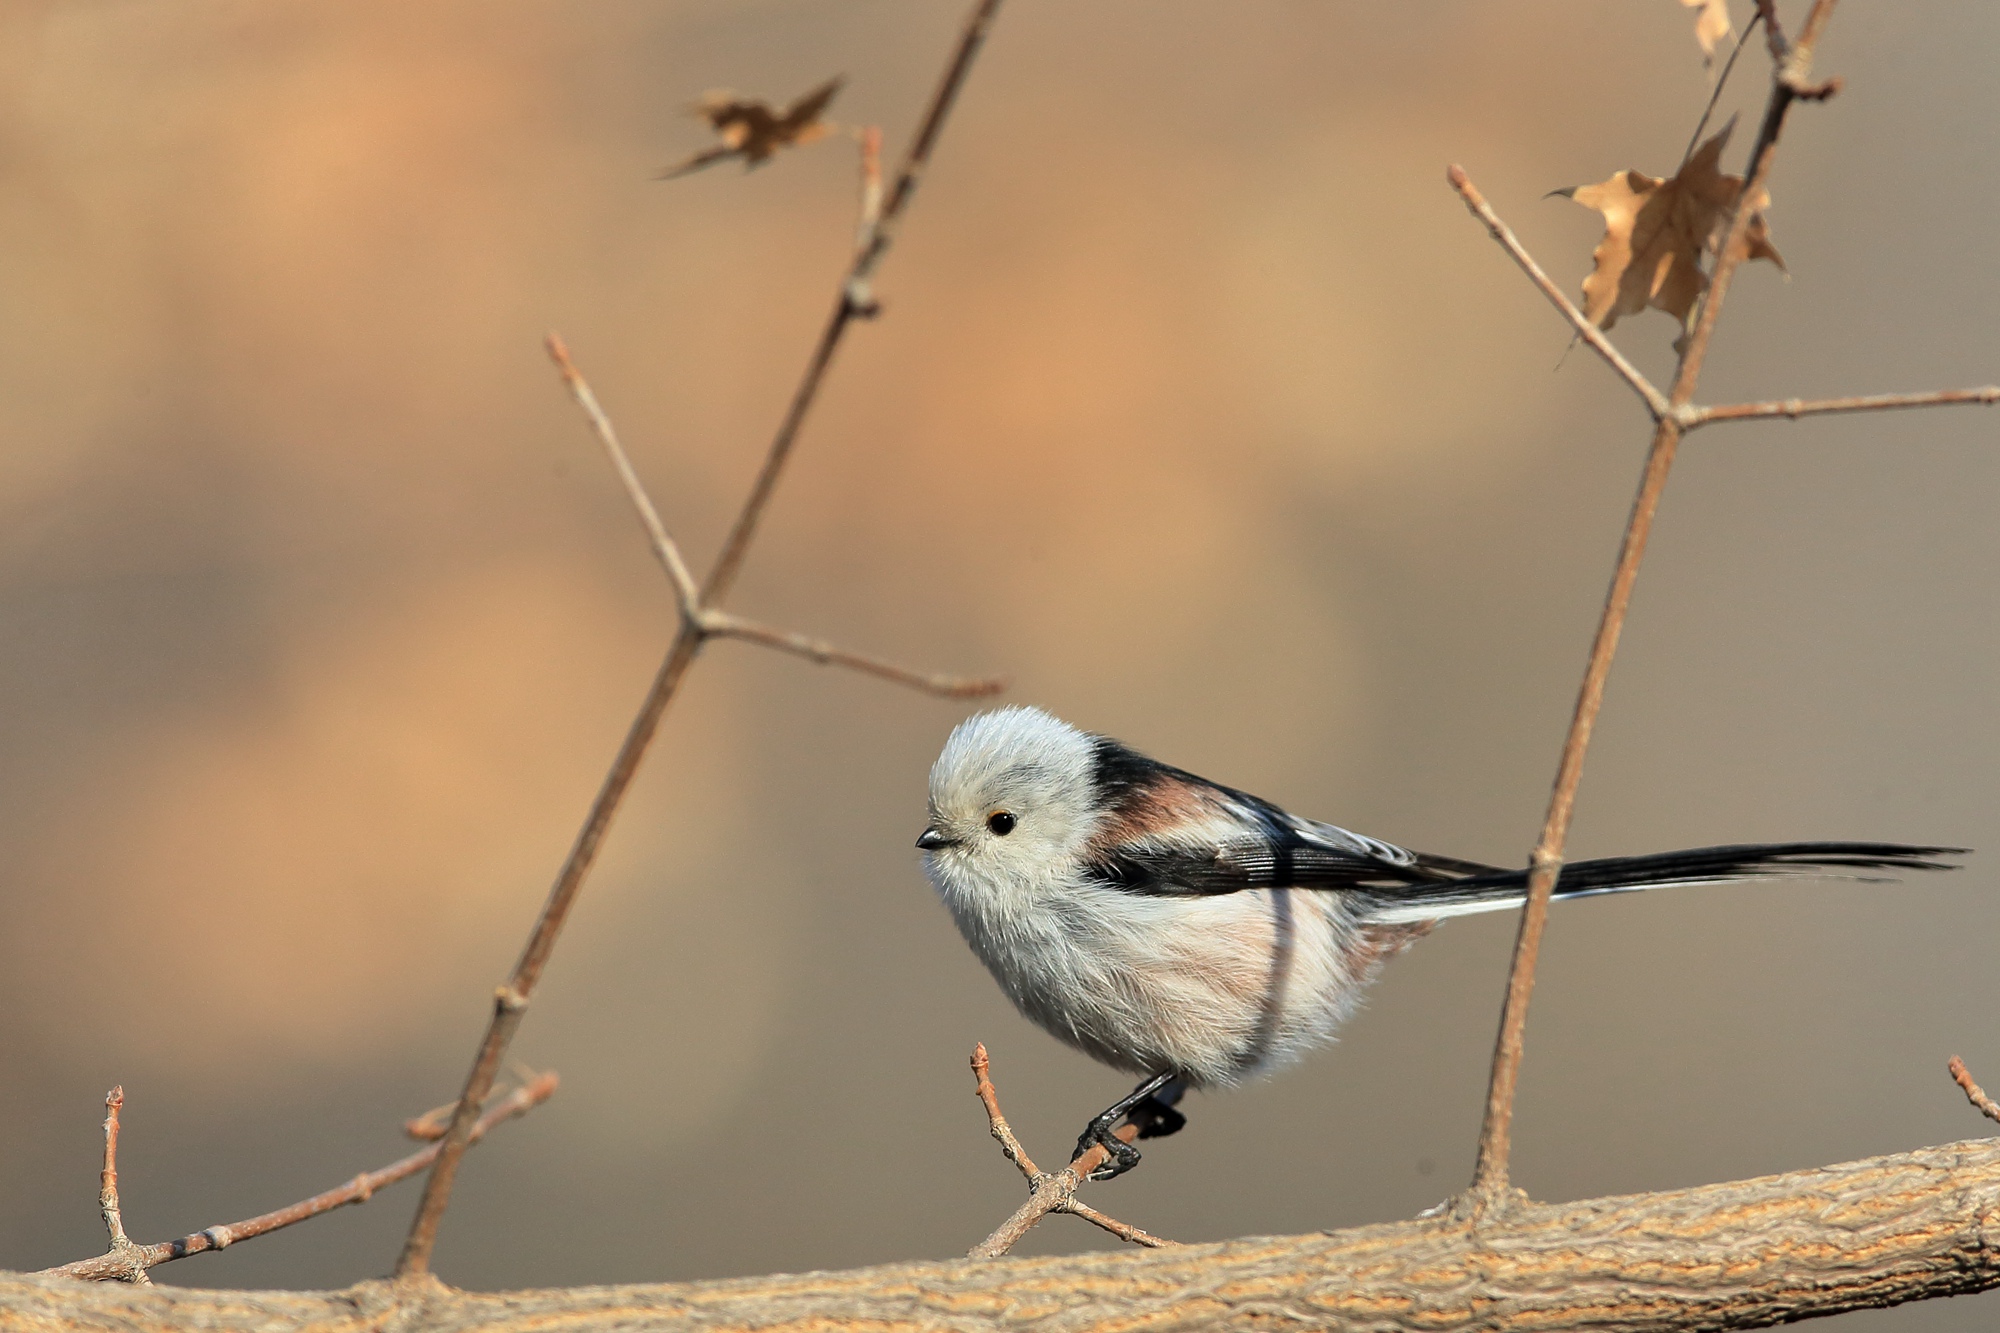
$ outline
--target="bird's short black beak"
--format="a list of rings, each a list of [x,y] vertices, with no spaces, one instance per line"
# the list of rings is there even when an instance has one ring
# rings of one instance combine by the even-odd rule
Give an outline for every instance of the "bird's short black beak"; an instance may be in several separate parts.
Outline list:
[[[919,849],[930,851],[956,845],[956,841],[934,827],[927,827],[918,838],[915,845]]]

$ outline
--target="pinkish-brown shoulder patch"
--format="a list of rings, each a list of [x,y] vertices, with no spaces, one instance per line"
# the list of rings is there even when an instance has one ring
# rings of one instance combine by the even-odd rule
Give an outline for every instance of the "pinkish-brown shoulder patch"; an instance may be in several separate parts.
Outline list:
[[[1097,840],[1115,843],[1169,835],[1174,829],[1204,822],[1219,813],[1223,803],[1211,788],[1164,771],[1126,792],[1097,833]]]

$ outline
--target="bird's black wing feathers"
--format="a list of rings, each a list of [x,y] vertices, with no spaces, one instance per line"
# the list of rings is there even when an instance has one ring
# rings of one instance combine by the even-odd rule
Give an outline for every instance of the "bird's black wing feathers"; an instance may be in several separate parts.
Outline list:
[[[1087,871],[1094,879],[1126,891],[1157,896],[1214,896],[1261,888],[1293,888],[1323,890],[1386,889],[1408,885],[1426,872],[1312,842],[1292,836],[1250,837],[1205,847],[1158,843],[1132,845],[1101,854],[1087,863]]]
[[[1108,812],[1110,835],[1095,840],[1085,859],[1086,874],[1101,883],[1133,893],[1161,896],[1215,896],[1255,889],[1286,888],[1353,892],[1366,901],[1366,919],[1385,923],[1410,922],[1508,908],[1524,899],[1529,873],[1418,853],[1331,826],[1298,819],[1268,801],[1160,763],[1108,738],[1096,736],[1094,782],[1099,803]],[[1571,863],[1562,869],[1553,896],[1567,898],[1667,886],[1819,874],[1868,879],[1854,871],[1930,871],[1956,868],[1933,858],[1962,854],[1965,849],[1866,842],[1799,842],[1711,847]]]
[[[1095,880],[1129,892],[1160,896],[1214,896],[1261,888],[1294,888],[1320,890],[1384,889],[1466,876],[1505,873],[1493,866],[1421,855],[1328,825],[1298,819],[1271,802],[1159,762],[1107,737],[1096,737],[1094,781],[1098,800],[1116,828],[1137,834],[1099,842],[1086,858],[1086,871]],[[1202,812],[1197,828],[1222,834],[1204,839],[1154,812],[1192,804]]]

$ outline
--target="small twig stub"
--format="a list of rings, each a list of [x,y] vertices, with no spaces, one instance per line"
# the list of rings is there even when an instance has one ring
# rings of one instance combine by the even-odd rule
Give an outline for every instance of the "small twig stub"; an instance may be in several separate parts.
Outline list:
[[[1952,1077],[1967,1097],[1969,1102],[1984,1115],[1995,1122],[2000,1122],[2000,1103],[1996,1103],[1972,1077],[1967,1067],[1959,1056],[1953,1055],[1948,1062],[1948,1069]]]

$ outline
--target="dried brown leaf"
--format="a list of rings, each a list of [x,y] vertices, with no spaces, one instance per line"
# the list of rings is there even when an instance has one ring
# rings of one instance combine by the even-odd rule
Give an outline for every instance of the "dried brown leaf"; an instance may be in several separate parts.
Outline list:
[[[1727,7],[1727,0],[1680,0],[1684,6],[1698,10],[1695,19],[1695,37],[1703,52],[1705,64],[1712,65],[1720,44],[1732,34],[1733,26]]]
[[[1607,230],[1594,252],[1595,267],[1582,283],[1584,314],[1602,329],[1610,329],[1619,317],[1653,307],[1669,312],[1685,324],[1709,282],[1702,262],[1719,244],[1742,188],[1742,178],[1719,171],[1720,156],[1733,128],[1733,122],[1701,145],[1673,178],[1660,179],[1635,170],[1622,171],[1603,182],[1558,192],[1604,215]],[[1762,191],[1745,237],[1747,257],[1785,265],[1771,241],[1762,210],[1769,205],[1768,193]]]
[[[782,148],[801,146],[825,137],[835,128],[820,117],[844,84],[844,76],[837,76],[793,101],[781,111],[760,100],[741,98],[727,90],[711,90],[690,107],[691,113],[708,121],[722,142],[661,173],[659,179],[671,179],[731,157],[743,158],[746,170],[764,163]]]

